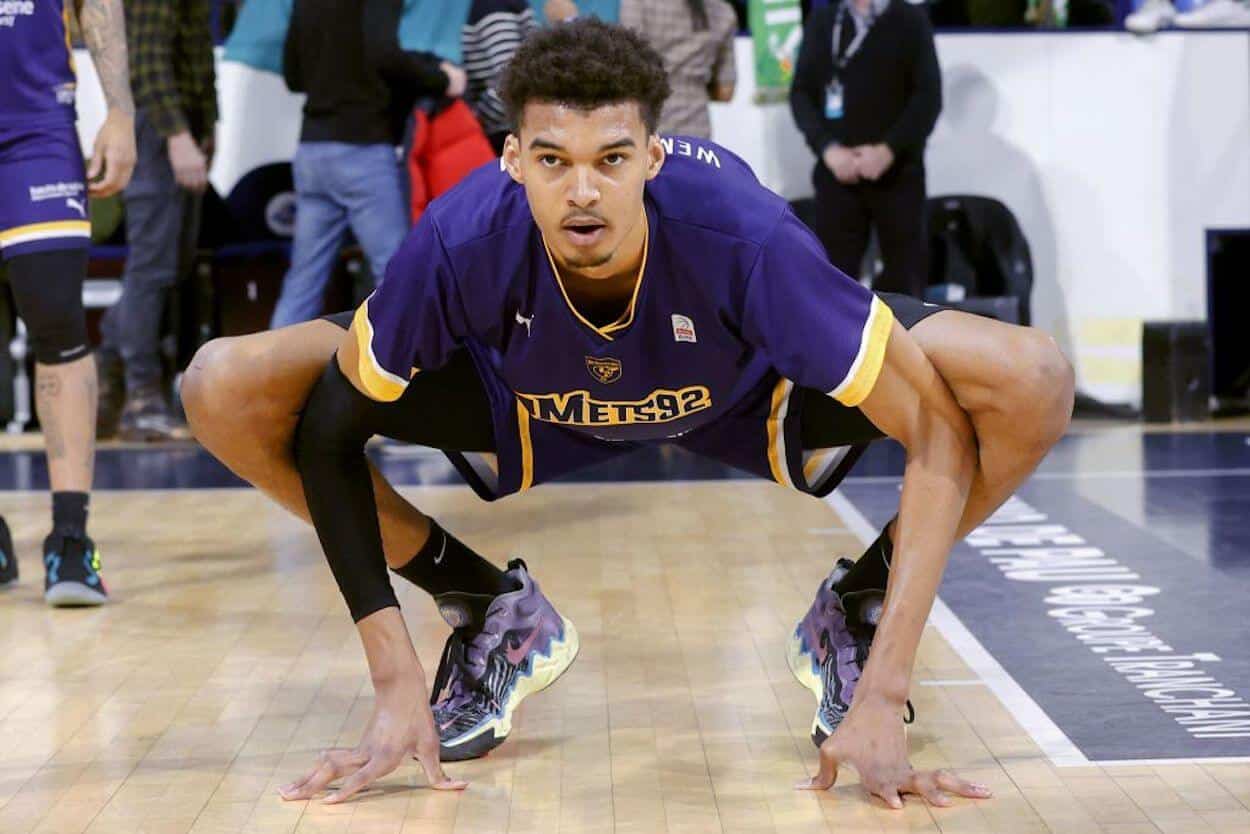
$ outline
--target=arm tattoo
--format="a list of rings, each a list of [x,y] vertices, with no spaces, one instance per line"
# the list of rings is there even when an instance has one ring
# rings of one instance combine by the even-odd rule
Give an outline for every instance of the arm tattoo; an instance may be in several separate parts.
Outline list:
[[[130,87],[125,28],[122,0],[82,0],[80,15],[81,28],[99,77],[109,109],[117,109],[128,114],[133,114],[134,108]]]

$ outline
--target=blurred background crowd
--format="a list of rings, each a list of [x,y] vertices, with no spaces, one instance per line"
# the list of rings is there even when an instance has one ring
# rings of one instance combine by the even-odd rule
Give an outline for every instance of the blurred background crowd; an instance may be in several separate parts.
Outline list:
[[[793,198],[794,210],[820,235],[834,264],[880,289],[909,293],[1029,324],[1036,260],[1057,259],[1042,224],[1017,216],[1037,208],[981,194],[933,195],[925,152],[943,109],[943,87],[969,91],[948,116],[987,135],[995,104],[983,79],[962,67],[945,79],[933,32],[1120,31],[1250,26],[1249,0],[933,0],[473,0],[126,0],[139,145],[139,168],[126,194],[92,207],[93,243],[87,301],[101,346],[100,436],[147,442],[187,437],[176,396],[177,375],[197,346],[209,338],[294,323],[356,305],[372,289],[407,230],[429,202],[500,151],[509,126],[495,85],[519,44],[533,28],[587,14],[638,29],[665,59],[675,91],[662,116],[661,134],[711,138],[737,151],[745,137],[718,134],[716,106],[732,102],[777,108],[815,160],[798,189],[777,186],[744,149],[765,183]],[[21,350],[0,359],[0,418],[19,428],[31,422]],[[0,340],[21,345],[21,326],[0,315]],[[793,172],[794,162],[764,134],[767,157]],[[1008,157],[981,159],[985,165],[1011,165]],[[1057,317],[1042,323],[1053,330],[1067,326]]]

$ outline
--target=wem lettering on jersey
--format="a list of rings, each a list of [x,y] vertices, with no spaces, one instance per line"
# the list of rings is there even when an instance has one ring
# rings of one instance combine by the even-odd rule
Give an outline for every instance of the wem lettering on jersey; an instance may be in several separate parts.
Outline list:
[[[712,149],[696,144],[684,139],[669,137],[661,137],[660,140],[667,155],[674,155],[697,159],[697,160],[713,166],[719,169],[721,165],[719,158]]]
[[[636,401],[595,400],[586,389],[564,393],[538,394],[517,393],[517,397],[532,418],[546,422],[575,426],[605,426],[670,422],[710,408],[712,404],[709,389],[704,386],[689,386],[679,389],[658,389],[643,399]]]

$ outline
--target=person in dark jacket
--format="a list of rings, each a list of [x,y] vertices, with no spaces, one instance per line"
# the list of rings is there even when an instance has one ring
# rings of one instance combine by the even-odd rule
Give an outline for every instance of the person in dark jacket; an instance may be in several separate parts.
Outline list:
[[[312,319],[321,313],[325,286],[348,226],[366,254],[375,281],[381,279],[387,263],[409,229],[396,148],[402,136],[403,116],[420,96],[462,96],[467,83],[464,71],[432,54],[404,51],[397,40],[403,0],[295,0],[284,50],[283,74],[290,90],[307,93],[300,142],[293,163],[297,208],[292,260],[270,325],[276,328]]]
[[[941,80],[932,30],[924,9],[900,0],[842,0],[813,11],[807,23],[790,96],[791,108],[797,123],[818,160],[813,175],[819,218],[819,234],[834,265],[857,278],[873,228],[877,231],[885,269],[874,285],[875,290],[921,295],[927,282],[924,146],[941,110]]]

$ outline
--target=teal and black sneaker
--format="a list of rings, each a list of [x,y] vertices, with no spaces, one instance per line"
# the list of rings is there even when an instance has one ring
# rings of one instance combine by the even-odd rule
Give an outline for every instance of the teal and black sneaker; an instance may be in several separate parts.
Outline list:
[[[95,543],[82,531],[55,529],[44,541],[45,585],[45,602],[55,607],[74,607],[103,605],[108,599],[107,589],[100,575],[100,555]]]
[[[18,565],[10,531],[6,522],[0,516],[0,590],[16,585],[18,578]]]

